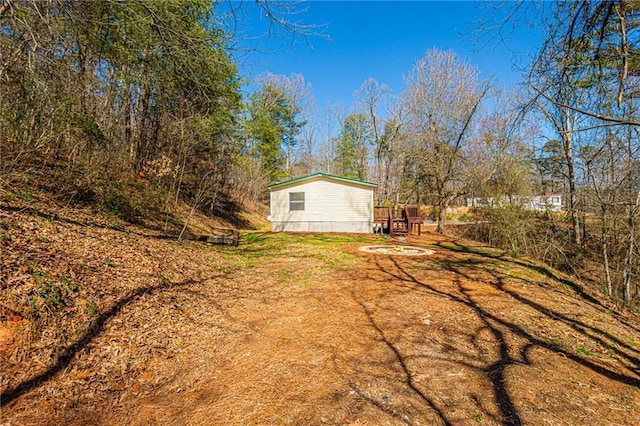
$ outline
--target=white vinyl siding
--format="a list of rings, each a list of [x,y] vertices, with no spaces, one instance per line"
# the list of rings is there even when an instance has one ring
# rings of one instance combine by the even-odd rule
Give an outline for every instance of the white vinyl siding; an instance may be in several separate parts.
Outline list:
[[[373,187],[355,182],[342,181],[321,176],[280,186],[271,190],[271,220],[274,231],[305,231],[350,232],[372,232],[373,210]],[[291,194],[304,193],[304,210],[293,210],[291,203]]]

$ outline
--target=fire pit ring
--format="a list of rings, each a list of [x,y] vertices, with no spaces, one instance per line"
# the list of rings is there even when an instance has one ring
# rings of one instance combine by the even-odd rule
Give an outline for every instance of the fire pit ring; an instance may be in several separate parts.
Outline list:
[[[374,245],[372,246],[364,246],[359,248],[359,250],[367,253],[380,254],[392,255],[407,256],[422,256],[431,255],[435,252],[429,249],[418,247],[412,246],[390,245]]]

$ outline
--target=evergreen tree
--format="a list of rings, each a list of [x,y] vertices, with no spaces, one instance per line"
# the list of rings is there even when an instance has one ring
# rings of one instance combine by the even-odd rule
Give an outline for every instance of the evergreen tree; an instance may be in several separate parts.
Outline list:
[[[337,173],[343,176],[361,180],[366,180],[368,175],[368,166],[367,162],[368,152],[374,141],[374,133],[366,116],[362,114],[353,114],[348,116],[343,123],[341,133],[335,148],[336,157],[334,161]]]

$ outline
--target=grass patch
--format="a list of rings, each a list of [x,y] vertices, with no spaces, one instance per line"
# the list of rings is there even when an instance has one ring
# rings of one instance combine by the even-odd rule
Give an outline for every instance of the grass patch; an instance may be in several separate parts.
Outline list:
[[[293,271],[289,268],[285,268],[280,270],[280,281],[285,282],[289,282],[293,277]]]
[[[99,309],[97,304],[95,302],[91,302],[87,308],[87,315],[90,317],[92,317],[98,313],[99,313]]]
[[[32,263],[29,268],[31,278],[35,285],[27,296],[28,310],[29,315],[35,318],[40,317],[48,313],[54,315],[59,313],[64,308],[72,303],[73,296],[77,291],[77,287],[64,275],[60,276],[57,280],[46,273],[36,264]]]
[[[244,268],[267,264],[278,259],[299,259],[312,260],[318,263],[318,268],[324,270],[345,267],[353,263],[357,258],[341,249],[351,244],[370,243],[370,239],[363,236],[344,234],[314,234],[276,233],[257,231],[249,231],[243,233],[241,237],[241,244],[237,247],[225,247],[221,246],[215,248],[218,254],[222,255],[229,264],[230,269]],[[282,279],[287,280],[291,278],[280,275]]]
[[[587,346],[582,344],[578,344],[576,348],[576,352],[580,355],[589,357],[594,356],[594,352]]]
[[[626,342],[630,345],[635,348],[640,349],[640,341],[631,337],[626,339]]]
[[[539,284],[547,281],[546,277],[537,271],[528,268],[524,268],[519,266],[512,267],[512,265],[508,263],[502,263],[498,268],[498,272],[510,277],[511,278],[519,280],[529,284]]]
[[[476,254],[483,256],[497,257],[504,254],[503,250],[492,247],[484,246],[480,246],[464,245],[454,242],[440,242],[435,245],[453,251],[465,253]]]

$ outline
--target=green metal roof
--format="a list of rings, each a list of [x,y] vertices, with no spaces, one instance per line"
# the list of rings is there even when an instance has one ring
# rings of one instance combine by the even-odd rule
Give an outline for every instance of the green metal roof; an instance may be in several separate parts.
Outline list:
[[[327,173],[320,172],[280,182],[276,182],[267,186],[272,189],[279,186],[290,184],[296,182],[313,178],[318,177],[324,177],[337,180],[348,182],[355,183],[368,186],[377,187],[377,183],[368,182],[359,180],[336,175],[329,174]]]

